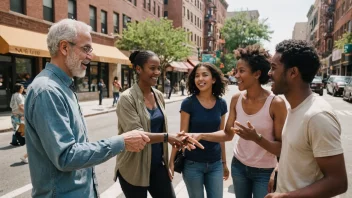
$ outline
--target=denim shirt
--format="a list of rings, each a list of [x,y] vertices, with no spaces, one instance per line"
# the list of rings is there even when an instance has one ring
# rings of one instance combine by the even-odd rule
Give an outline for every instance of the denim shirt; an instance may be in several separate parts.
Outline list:
[[[93,166],[106,161],[124,150],[124,141],[123,137],[117,136],[90,143],[88,141],[86,124],[79,106],[76,94],[71,89],[72,79],[58,67],[47,62],[46,68],[41,72],[37,76],[29,87],[25,105],[26,139],[30,173],[33,187],[32,192],[32,197],[43,197],[47,198],[58,197],[72,198],[83,197],[100,197],[97,188],[97,183]]]

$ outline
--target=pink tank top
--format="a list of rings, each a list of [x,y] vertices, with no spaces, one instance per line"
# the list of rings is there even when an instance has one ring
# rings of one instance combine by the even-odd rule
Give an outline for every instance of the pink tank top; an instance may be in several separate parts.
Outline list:
[[[276,156],[267,151],[254,142],[245,140],[241,138],[237,135],[235,135],[234,142],[234,156],[242,163],[247,166],[258,168],[273,168],[276,166],[277,162]],[[269,111],[271,103],[275,95],[270,94],[266,100],[264,105],[257,113],[250,115],[246,114],[243,109],[242,102],[242,93],[237,101],[236,108],[236,121],[247,127],[247,121],[249,121],[255,128],[258,134],[259,133],[263,135],[261,136],[270,141],[274,141],[274,133],[273,120],[270,115],[270,111]]]

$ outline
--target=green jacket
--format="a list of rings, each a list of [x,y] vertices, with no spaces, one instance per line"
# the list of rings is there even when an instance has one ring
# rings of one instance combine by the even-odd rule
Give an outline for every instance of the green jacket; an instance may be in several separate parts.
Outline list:
[[[132,130],[138,130],[150,132],[151,130],[151,126],[150,116],[144,102],[143,94],[137,83],[133,85],[133,86],[122,93],[119,99],[116,110],[118,121],[118,133],[119,135]],[[116,161],[115,174],[114,178],[116,182],[116,173],[118,169],[123,178],[130,184],[137,186],[149,186],[152,150],[151,144],[147,144],[141,152],[129,152],[125,150],[117,156]],[[165,101],[161,92],[153,88],[151,88],[155,95],[158,104],[165,118],[163,131],[167,133],[167,120],[165,112]],[[168,143],[163,143],[163,155],[164,163],[168,170]]]

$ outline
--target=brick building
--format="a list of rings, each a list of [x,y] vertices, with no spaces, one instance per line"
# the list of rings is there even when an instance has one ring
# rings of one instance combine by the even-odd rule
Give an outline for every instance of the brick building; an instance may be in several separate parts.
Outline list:
[[[296,23],[295,24],[294,29],[292,33],[292,39],[299,40],[306,40],[307,30],[307,22],[298,22]]]
[[[348,32],[351,33],[352,29],[352,1],[348,0],[335,0],[337,1],[332,0],[330,3],[335,6],[334,11],[334,15],[333,20],[334,26],[332,36],[334,43],[341,38],[343,34]],[[350,54],[344,54],[341,49],[334,49],[332,57],[332,62],[330,70],[331,74],[347,76],[352,76],[352,60]]]
[[[179,1],[171,0],[165,0],[164,3],[164,16],[173,21],[174,28],[182,27],[188,34],[189,32],[188,39],[191,43],[192,55],[188,58],[196,63],[200,52],[203,48],[204,22],[204,17],[205,5],[203,0],[177,0]]]
[[[112,96],[112,81],[114,76],[118,76],[124,86],[129,86],[133,83],[132,72],[129,66],[130,62],[126,56],[114,46],[115,39],[114,34],[121,34],[127,23],[131,21],[139,21],[149,18],[158,18],[162,16],[163,10],[163,0],[117,0],[113,1],[103,0],[100,1],[87,0],[0,0],[0,110],[9,110],[9,102],[14,84],[23,80],[24,74],[29,73],[33,79],[45,66],[45,63],[51,60],[46,45],[46,35],[51,24],[65,18],[73,18],[84,22],[92,26],[94,31],[92,33],[94,59],[88,67],[86,77],[75,80],[78,94],[80,100],[98,99],[97,86],[98,79],[103,79],[107,86],[104,94],[107,96]]]
[[[216,51],[222,51],[224,47],[225,41],[221,35],[220,30],[223,26],[225,22],[227,11],[228,5],[226,1],[224,0],[205,0],[205,13],[204,22],[205,20],[204,29],[204,50],[208,53],[213,53]]]

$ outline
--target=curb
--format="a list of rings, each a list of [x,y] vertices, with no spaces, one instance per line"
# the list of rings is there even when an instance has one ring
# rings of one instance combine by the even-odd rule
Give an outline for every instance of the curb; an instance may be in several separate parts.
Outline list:
[[[110,113],[116,111],[114,108],[113,110],[109,110],[102,112],[95,113],[84,115],[84,117],[89,117],[103,114]],[[12,126],[11,128],[5,129],[0,129],[0,133],[12,132]],[[185,98],[179,98],[181,99],[177,99],[172,101],[166,101],[165,104],[167,104],[177,102],[182,100]]]

